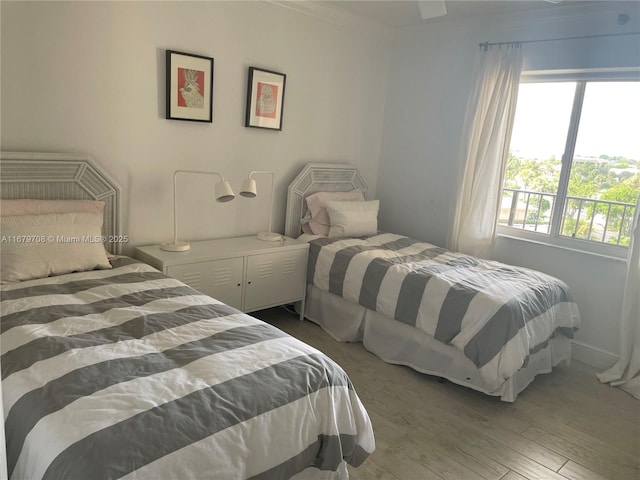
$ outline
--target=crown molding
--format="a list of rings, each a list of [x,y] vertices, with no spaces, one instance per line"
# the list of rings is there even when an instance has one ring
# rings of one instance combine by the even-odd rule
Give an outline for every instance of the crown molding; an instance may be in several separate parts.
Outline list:
[[[583,24],[584,30],[588,32],[593,30],[599,33],[628,32],[640,30],[639,15],[634,14],[640,10],[640,1],[587,1],[575,2],[567,1],[552,5],[548,8],[526,10],[496,14],[485,14],[461,17],[450,17],[446,16],[424,20],[421,24],[394,28],[354,14],[344,9],[338,8],[321,1],[299,0],[262,0],[267,3],[303,15],[361,34],[369,35],[390,41],[403,32],[436,31],[442,28],[448,29],[456,25],[471,25],[486,22],[488,27],[498,22],[504,25],[500,33],[501,37],[510,36],[509,32],[513,33],[514,38],[525,41],[531,36],[535,37],[532,25],[536,28],[564,28],[568,23]],[[628,13],[632,21],[623,26],[617,24],[618,14]]]

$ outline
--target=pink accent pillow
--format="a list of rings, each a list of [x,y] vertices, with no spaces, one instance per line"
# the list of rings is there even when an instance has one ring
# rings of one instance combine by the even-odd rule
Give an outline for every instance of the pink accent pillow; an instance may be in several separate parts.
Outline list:
[[[104,214],[105,202],[96,200],[54,200],[32,199],[2,199],[0,202],[0,217],[38,215],[76,213],[82,213],[95,214],[100,216],[100,218],[104,218]],[[104,248],[109,258],[114,256]]]
[[[89,200],[51,200],[29,199],[3,199],[0,203],[0,216],[16,216],[61,213],[90,213],[103,214],[105,205],[103,201]]]
[[[313,234],[313,232],[311,229],[311,228],[308,223],[305,223],[301,225],[301,229],[303,233],[308,234]]]
[[[306,203],[312,217],[308,224],[314,234],[326,236],[329,234],[330,226],[330,219],[326,207],[327,201],[365,201],[364,196],[361,190],[355,190],[347,192],[317,192],[306,197]]]

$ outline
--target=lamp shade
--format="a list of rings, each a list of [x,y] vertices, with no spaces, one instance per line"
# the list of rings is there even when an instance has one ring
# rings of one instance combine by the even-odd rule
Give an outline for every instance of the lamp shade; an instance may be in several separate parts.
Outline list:
[[[227,202],[232,200],[236,197],[228,181],[224,181],[218,182],[215,186],[215,197],[218,202]]]
[[[257,188],[256,181],[251,178],[245,178],[242,183],[240,193],[241,196],[249,198],[253,198],[257,196]]]

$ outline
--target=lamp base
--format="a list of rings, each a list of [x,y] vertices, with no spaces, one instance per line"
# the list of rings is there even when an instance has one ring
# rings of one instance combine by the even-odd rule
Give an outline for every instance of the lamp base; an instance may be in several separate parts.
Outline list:
[[[179,241],[175,242],[169,243],[164,243],[160,244],[160,249],[165,251],[174,252],[179,252],[186,251],[190,249],[190,243],[185,241]]]
[[[269,232],[260,232],[256,235],[258,239],[264,241],[269,241],[273,242],[282,240],[282,236],[280,234]]]

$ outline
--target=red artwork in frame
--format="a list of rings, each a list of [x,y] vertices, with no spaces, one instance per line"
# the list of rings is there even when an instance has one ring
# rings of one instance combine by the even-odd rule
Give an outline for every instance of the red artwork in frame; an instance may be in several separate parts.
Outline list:
[[[249,127],[276,130],[282,130],[282,124],[284,97],[285,91],[286,75],[282,73],[261,69],[254,67],[249,67],[245,126]]]
[[[166,119],[206,122],[212,123],[213,119],[213,84],[214,58],[168,50],[166,50]]]

